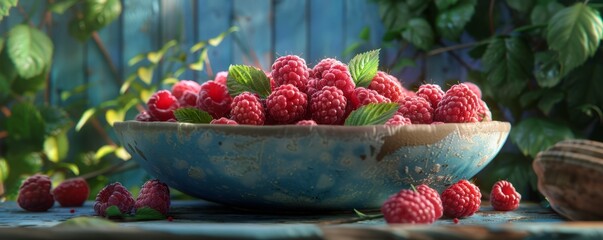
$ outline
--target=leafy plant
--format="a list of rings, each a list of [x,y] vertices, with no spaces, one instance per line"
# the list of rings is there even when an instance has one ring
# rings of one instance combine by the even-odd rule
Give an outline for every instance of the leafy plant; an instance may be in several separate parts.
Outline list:
[[[466,68],[470,80],[480,85],[486,101],[493,111],[495,120],[510,121],[513,125],[508,143],[494,161],[477,178],[486,192],[495,180],[508,178],[520,181],[515,183],[525,196],[536,196],[535,177],[531,168],[531,161],[538,152],[561,140],[571,138],[588,138],[603,141],[603,114],[601,109],[603,97],[599,92],[602,87],[603,67],[603,50],[600,44],[603,34],[603,22],[597,9],[603,6],[591,2],[543,0],[535,1],[511,0],[499,1],[454,0],[416,1],[412,0],[373,0],[379,5],[381,19],[387,30],[383,37],[384,45],[398,49],[399,57],[389,65],[393,68],[407,66],[409,61],[425,61],[429,58],[444,53],[452,55],[459,65]],[[481,61],[480,67],[473,67],[465,62],[469,57]],[[402,54],[408,45],[415,47],[413,53]]]

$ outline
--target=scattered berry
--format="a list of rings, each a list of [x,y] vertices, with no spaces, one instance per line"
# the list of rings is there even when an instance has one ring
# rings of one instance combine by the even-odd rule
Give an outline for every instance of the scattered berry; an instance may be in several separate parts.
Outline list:
[[[409,118],[413,124],[429,124],[433,122],[433,115],[434,111],[429,102],[425,99],[421,97],[417,96],[411,97],[405,97],[399,102],[400,106],[398,110],[398,113],[405,117]]]
[[[435,218],[438,219],[443,216],[443,207],[441,199],[439,193],[434,189],[424,184],[420,185],[416,187],[417,192],[418,192],[429,200],[433,205],[434,206],[434,210]]]
[[[173,221],[173,217],[172,216],[168,216],[167,219],[170,223],[171,222]]]
[[[346,98],[349,98],[354,93],[355,85],[350,74],[347,66],[342,64],[333,64],[330,68],[322,72],[322,77],[318,79],[317,85],[317,89],[322,89],[326,86],[333,86],[341,90]]]
[[[345,64],[333,58],[324,58],[326,59],[322,59],[319,63],[315,65],[313,69],[311,70],[310,75],[311,78],[321,79],[324,71],[329,69],[334,65],[345,65]]]
[[[61,183],[52,191],[54,198],[61,206],[66,207],[71,207],[82,206],[88,197],[90,192],[89,187],[86,181],[82,178],[75,178],[66,180]]]
[[[341,90],[333,86],[327,86],[316,92],[312,97],[310,105],[311,110],[312,118],[316,123],[321,124],[335,125],[343,122],[346,109],[347,102],[346,98]]]
[[[467,217],[473,215],[477,210],[478,212],[481,202],[481,193],[478,187],[472,183],[468,181],[463,179],[445,189],[442,194],[441,197],[442,202],[444,211],[444,215],[454,218],[458,218]]]
[[[231,108],[231,119],[235,121],[240,124],[255,125],[263,125],[265,121],[264,107],[258,98],[254,95],[248,92],[243,92],[235,97],[232,101]]]
[[[434,213],[434,206],[428,199],[419,193],[412,190],[405,189],[387,199],[381,208],[381,210],[387,223],[401,223],[426,224],[433,223],[436,219]]]
[[[445,93],[441,88],[439,85],[433,84],[422,84],[419,88],[416,93],[416,95],[425,99],[429,102],[430,102],[431,106],[435,109]]]
[[[349,100],[350,100],[351,106],[354,110],[362,106],[366,105],[370,103],[387,103],[391,102],[389,99],[383,96],[377,92],[373,90],[364,88],[365,87],[359,87],[354,90],[354,91]]]
[[[118,182],[110,184],[106,186],[97,194],[96,199],[94,205],[94,209],[96,214],[104,217],[107,216],[106,209],[111,206],[115,206],[119,209],[122,214],[129,214],[132,210],[134,206],[135,201],[130,192],[122,185]]]
[[[51,181],[49,177],[44,175],[37,174],[27,178],[22,184],[19,189],[17,200],[18,205],[23,209],[28,211],[37,212],[41,212],[46,211],[51,208],[54,204],[54,199],[51,193]]]
[[[73,213],[71,214],[75,213],[75,209],[71,208],[70,211],[70,213]]]
[[[386,122],[385,125],[390,125],[394,126],[399,125],[410,125],[412,124],[410,119],[403,116],[399,114],[396,114]]]
[[[155,121],[157,120],[146,111],[144,111],[139,113],[138,113],[135,118],[136,121],[146,122],[150,122]]]
[[[453,218],[453,222],[454,224],[458,224],[459,223],[459,219],[457,218]]]
[[[308,103],[306,94],[302,92],[294,86],[290,84],[286,84],[278,87],[270,94],[266,100],[267,113],[270,117],[273,120],[277,123],[285,124],[297,122],[305,116]]]
[[[462,84],[465,84],[472,92],[476,94],[476,95],[480,100],[482,97],[482,93],[480,87],[475,84],[471,82],[465,82]]]
[[[169,188],[166,184],[155,179],[156,180],[150,180],[144,183],[136,200],[134,207],[138,209],[145,207],[151,208],[159,212],[164,215],[167,215],[170,207],[170,193]]]
[[[454,85],[447,91],[435,110],[434,120],[451,123],[476,122],[479,103],[480,99],[471,91],[467,85],[461,83]]]
[[[186,106],[192,106],[192,107],[196,106],[197,97],[201,87],[197,82],[189,80],[181,80],[173,85],[171,91],[173,95],[177,98],[181,107]]]
[[[199,92],[197,103],[198,108],[207,112],[215,119],[221,118],[226,116],[231,110],[231,105],[232,99],[230,95],[226,86],[214,81],[207,81],[201,85],[201,88]]]
[[[173,111],[179,107],[179,103],[176,97],[174,97],[170,91],[166,90],[159,90],[151,96],[147,103],[148,109],[151,116],[160,121],[167,121],[171,119],[175,119]]]
[[[521,198],[521,195],[518,193],[510,182],[504,180],[500,180],[493,185],[490,195],[490,200],[491,204],[495,210],[500,211],[511,211],[517,209],[519,206]]]
[[[402,87],[399,81],[393,76],[386,73],[382,71],[378,71],[372,80],[368,88],[374,90],[380,94],[387,98],[392,102],[397,102],[404,96],[404,92]]]
[[[227,86],[227,82],[228,72],[226,71],[221,71],[217,73],[214,79],[214,82],[221,84],[225,86]]]
[[[214,119],[209,123],[212,124],[220,124],[233,125],[237,125],[239,124],[235,121],[224,117],[222,117],[218,119]]]
[[[294,55],[286,55],[288,56],[283,56],[276,59],[272,66],[272,70],[271,75],[275,82],[277,87],[286,84],[290,84],[298,88],[300,91],[305,92],[307,83],[309,76],[309,72],[308,68],[304,59],[298,56]]]
[[[317,123],[313,120],[301,120],[297,122],[296,125],[312,126],[317,125]]]

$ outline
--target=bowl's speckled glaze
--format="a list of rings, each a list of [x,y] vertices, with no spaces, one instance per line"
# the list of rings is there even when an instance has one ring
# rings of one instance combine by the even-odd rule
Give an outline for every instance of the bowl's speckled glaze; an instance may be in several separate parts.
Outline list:
[[[145,122],[127,121],[115,123],[115,129],[121,141],[131,155],[148,173],[180,191],[199,198],[224,204],[258,210],[332,210],[377,209],[387,197],[412,184],[426,183],[440,191],[450,184],[464,178],[471,178],[487,165],[506,141],[511,125],[505,122],[395,126],[376,125],[359,127],[337,126],[244,126],[196,124],[164,122]]]

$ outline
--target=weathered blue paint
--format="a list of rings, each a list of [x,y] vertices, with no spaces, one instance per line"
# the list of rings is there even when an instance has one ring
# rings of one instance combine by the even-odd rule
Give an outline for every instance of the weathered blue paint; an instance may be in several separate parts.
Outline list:
[[[310,40],[310,53],[307,62],[312,65],[318,63],[322,58],[329,57],[334,57],[340,59],[343,51],[345,49],[344,30],[346,23],[344,21],[344,1],[335,1],[309,0],[310,10],[309,18],[310,30],[309,34]]]
[[[123,52],[120,56],[122,60],[124,69],[124,78],[125,80],[130,73],[135,72],[136,68],[131,68],[127,67],[127,64],[130,59],[138,54],[159,49],[161,43],[159,43],[160,38],[159,33],[160,5],[159,0],[124,0],[122,16],[123,20],[122,30],[122,40]],[[155,71],[155,74],[159,74],[159,71]]]
[[[253,1],[241,0],[234,0],[233,3],[234,8],[233,23],[241,29],[234,34],[237,38],[236,44],[233,47],[233,64],[240,64],[253,65],[266,71],[270,69],[273,61],[272,40],[272,36],[273,32],[271,28],[272,23],[271,8],[271,0],[257,0]]]
[[[307,9],[309,1],[305,0],[276,0],[274,3],[274,12],[275,16],[274,21],[274,46],[275,58],[291,54],[299,55],[303,58],[308,58],[308,26]]]
[[[233,17],[233,0],[199,0],[197,3],[197,14],[195,17],[197,22],[195,28],[198,35],[196,41],[207,40],[225,31],[234,24]],[[232,36],[229,36],[222,41],[217,47],[210,47],[208,54],[213,72],[211,74],[206,71],[201,72],[198,77],[199,82],[203,82],[214,77],[217,72],[222,71],[227,71],[229,66],[233,63],[233,48],[235,47]]]

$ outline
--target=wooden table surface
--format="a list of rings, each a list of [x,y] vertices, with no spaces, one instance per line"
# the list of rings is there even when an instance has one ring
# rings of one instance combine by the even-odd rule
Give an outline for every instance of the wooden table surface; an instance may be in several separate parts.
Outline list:
[[[112,238],[168,239],[256,239],[407,239],[411,238],[434,239],[542,239],[568,238],[581,239],[587,238],[603,239],[603,222],[569,222],[555,213],[549,208],[545,208],[533,203],[522,203],[518,210],[510,212],[496,212],[486,203],[482,204],[480,211],[473,216],[462,219],[455,225],[451,219],[441,219],[431,225],[387,225],[382,218],[368,220],[359,218],[354,212],[286,214],[258,212],[230,208],[220,205],[199,200],[193,201],[173,201],[170,213],[172,221],[164,220],[128,222],[118,222],[112,227],[64,227],[60,223],[75,217],[93,215],[92,202],[88,202],[82,207],[72,209],[55,206],[47,212],[37,213],[27,212],[21,209],[13,202],[0,203],[0,239],[107,239]]]

